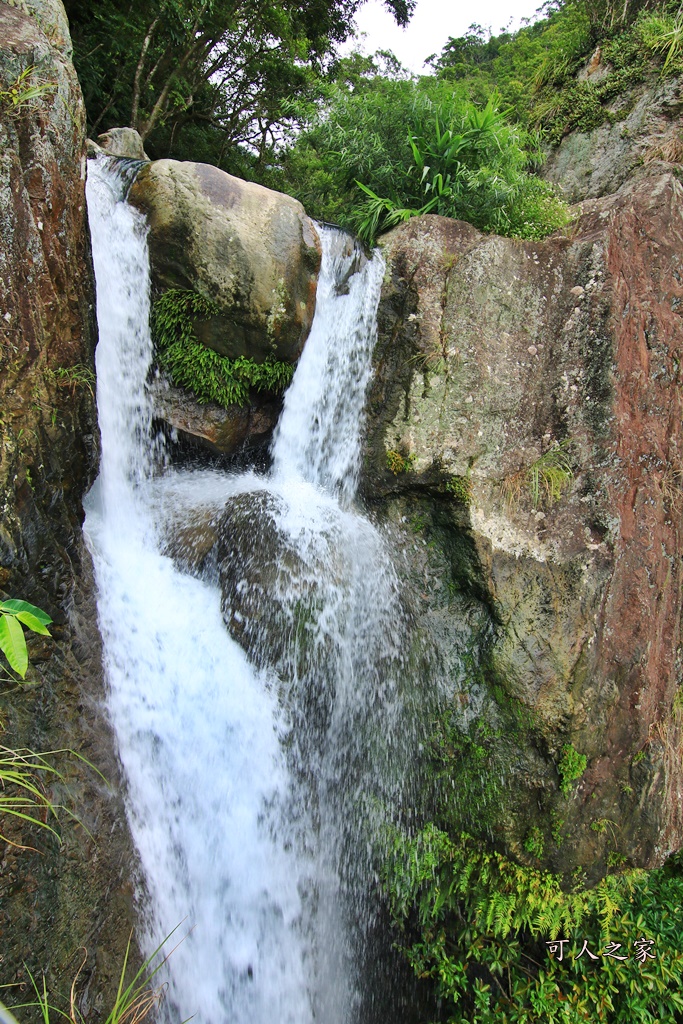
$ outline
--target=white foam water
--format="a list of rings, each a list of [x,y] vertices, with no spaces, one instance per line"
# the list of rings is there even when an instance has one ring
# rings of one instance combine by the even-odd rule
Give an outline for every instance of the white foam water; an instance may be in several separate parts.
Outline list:
[[[341,232],[322,230],[324,252],[314,324],[286,400],[274,445],[272,477],[176,471],[163,464],[151,435],[152,411],[146,383],[153,353],[149,333],[149,267],[144,219],[123,200],[124,183],[115,161],[90,161],[87,188],[98,302],[97,396],[102,443],[101,473],[88,499],[85,531],[94,559],[111,717],[127,784],[127,811],[140,862],[141,943],[147,953],[179,925],[186,936],[167,963],[169,1021],[190,1017],[198,1024],[341,1024],[358,1020],[365,898],[372,881],[370,850],[374,815],[396,783],[406,746],[397,679],[402,639],[396,582],[380,536],[351,506],[359,461],[361,416],[370,367],[382,267],[379,257],[366,261]],[[164,552],[164,539],[188,521],[266,497],[261,523],[270,522],[281,543],[268,600],[276,611],[254,624],[253,642],[234,642],[224,624],[241,616],[222,599],[215,575],[198,578],[182,573]],[[235,593],[251,592],[248,567],[260,559],[257,521],[247,537]],[[224,555],[220,573],[230,579],[231,561]]]

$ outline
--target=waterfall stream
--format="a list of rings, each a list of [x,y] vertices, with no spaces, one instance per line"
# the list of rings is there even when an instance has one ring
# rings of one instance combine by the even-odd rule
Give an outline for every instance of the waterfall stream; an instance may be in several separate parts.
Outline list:
[[[141,946],[149,953],[180,923],[183,940],[168,961],[167,1020],[210,1024],[350,1024],[362,1018],[362,977],[372,916],[373,844],[403,786],[403,766],[412,753],[403,716],[402,673],[403,622],[395,576],[381,535],[354,507],[363,401],[370,374],[375,316],[384,265],[378,255],[367,261],[344,233],[322,228],[323,256],[315,318],[276,432],[270,475],[173,469],[152,435],[152,410],[146,386],[153,354],[149,330],[149,266],[144,218],[121,199],[126,177],[115,161],[90,161],[87,188],[97,291],[97,395],[102,443],[101,473],[88,498],[85,530],[94,559],[111,717],[127,782],[127,812],[140,861]],[[209,556],[188,569],[182,553],[207,536],[214,541]]]

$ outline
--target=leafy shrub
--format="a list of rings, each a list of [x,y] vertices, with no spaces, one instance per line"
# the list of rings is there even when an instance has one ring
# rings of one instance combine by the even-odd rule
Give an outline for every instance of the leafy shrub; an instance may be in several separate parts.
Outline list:
[[[412,216],[431,212],[468,221],[483,231],[528,238],[542,237],[566,222],[566,209],[552,186],[529,173],[528,166],[541,160],[535,139],[510,125],[491,100],[482,110],[469,104],[453,107],[440,106],[436,109],[431,123],[425,130],[408,133],[407,145],[412,161],[403,167],[401,176],[395,180],[393,197],[379,197],[368,184],[357,181],[367,198],[353,213],[352,220],[361,238],[371,244],[376,234]]]
[[[193,321],[211,318],[219,313],[218,306],[194,292],[170,289],[155,302],[152,314],[152,330],[159,367],[168,372],[174,385],[192,390],[200,403],[214,402],[224,407],[247,404],[250,390],[282,392],[291,381],[295,369],[291,364],[271,359],[259,363],[242,356],[232,359],[225,357],[198,342],[193,330]]]
[[[431,982],[451,1024],[617,1024],[656,1024],[683,1020],[683,874],[677,860],[657,871],[634,870],[605,877],[595,888],[564,891],[559,876],[520,865],[500,853],[485,851],[481,842],[464,833],[454,839],[430,823],[413,838],[395,832],[384,868],[384,884],[392,916],[401,936],[400,948],[418,976]],[[641,938],[652,952],[642,963],[633,955]],[[562,960],[556,947],[551,957],[548,942],[564,939]],[[584,941],[599,963],[579,954]],[[625,962],[604,954],[606,949],[629,958]]]

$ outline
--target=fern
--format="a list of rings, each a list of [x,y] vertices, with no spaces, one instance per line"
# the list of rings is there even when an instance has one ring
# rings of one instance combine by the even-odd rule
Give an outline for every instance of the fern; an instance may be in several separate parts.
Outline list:
[[[486,851],[478,841],[464,833],[453,839],[431,823],[412,838],[395,831],[390,838],[390,854],[384,867],[384,885],[393,919],[403,932],[402,951],[418,977],[431,979],[452,1024],[529,1024],[533,1021],[563,1024],[596,1021],[612,1024],[640,1021],[679,1020],[683,1004],[680,991],[683,980],[683,875],[676,859],[669,867],[651,872],[635,870],[608,876],[594,888],[565,892],[558,876],[518,864],[505,855]],[[636,962],[633,943],[642,936],[657,942],[657,958],[644,964]],[[562,962],[549,956],[546,943],[561,936],[569,942]],[[608,942],[615,941],[630,955],[627,963],[603,956]],[[584,941],[602,962],[586,965],[586,957],[575,959]]]
[[[195,292],[170,289],[154,303],[152,318],[152,330],[158,365],[168,373],[174,385],[192,390],[200,403],[214,402],[224,407],[248,404],[250,389],[280,393],[291,383],[294,370],[293,365],[272,359],[259,363],[242,355],[232,360],[197,342],[192,322],[210,319],[221,312],[215,304]]]

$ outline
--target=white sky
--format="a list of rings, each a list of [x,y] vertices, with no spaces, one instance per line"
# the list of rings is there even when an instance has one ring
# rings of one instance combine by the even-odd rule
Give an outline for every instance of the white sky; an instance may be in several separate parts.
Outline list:
[[[406,29],[399,28],[391,15],[379,0],[369,0],[360,10],[356,18],[357,30],[368,35],[359,48],[365,53],[372,54],[378,49],[390,49],[408,69],[416,73],[428,70],[423,67],[424,59],[434,53],[439,53],[450,36],[457,37],[465,34],[470,24],[475,23],[491,29],[495,35],[510,23],[513,30],[519,28],[522,17],[533,19],[542,0],[480,0],[476,3],[460,3],[447,0],[418,0],[415,12]]]

